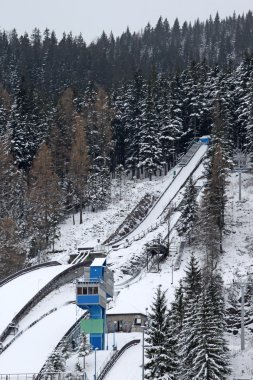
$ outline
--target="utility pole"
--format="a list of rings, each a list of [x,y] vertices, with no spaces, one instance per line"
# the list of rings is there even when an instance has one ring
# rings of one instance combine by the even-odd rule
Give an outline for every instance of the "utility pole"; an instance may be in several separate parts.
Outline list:
[[[171,264],[172,271],[172,275],[171,284],[173,284],[173,280],[174,268],[174,263],[173,259],[175,258],[172,258],[172,266]]]
[[[244,306],[244,296],[245,284],[241,283],[241,351],[244,351],[245,349],[245,339],[244,322],[245,313]]]
[[[142,380],[145,380],[145,347],[151,347],[149,346],[145,346],[145,331],[147,328],[147,326],[143,325],[142,327],[141,325],[142,331]],[[146,309],[146,315],[147,313],[147,307]]]
[[[145,376],[144,372],[145,368],[144,367],[145,354],[144,337],[145,328],[143,325],[142,332],[142,347],[143,345],[142,349],[143,347],[142,352],[142,380],[144,380],[144,374]]]
[[[245,286],[248,285],[248,282],[233,282],[233,284],[235,284],[240,285],[241,293],[241,351],[244,351],[245,349],[245,321],[244,323],[245,317]]]
[[[168,218],[168,234],[167,247],[168,251],[167,252],[167,257],[171,256],[170,255],[170,211],[169,209]]]
[[[241,171],[239,168],[239,201],[241,201]]]
[[[237,149],[235,153],[234,158],[234,159],[237,163],[237,167],[235,169],[236,172],[238,172],[239,188],[239,201],[241,201],[242,196],[241,198],[242,180],[242,169],[246,167],[246,154],[238,148]]]
[[[239,201],[241,201],[241,158],[239,153],[238,161],[238,165],[239,169],[238,167],[239,173]]]
[[[173,208],[172,209],[172,205],[173,204],[169,205],[167,216],[167,257],[171,256],[170,255],[170,241],[171,219],[172,212]]]

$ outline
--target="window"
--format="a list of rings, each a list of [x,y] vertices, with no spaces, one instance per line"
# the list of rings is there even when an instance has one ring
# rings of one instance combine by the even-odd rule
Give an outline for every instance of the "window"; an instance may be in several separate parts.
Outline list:
[[[93,288],[94,294],[98,294],[98,287],[95,287]]]
[[[77,294],[80,295],[87,295],[98,294],[98,287],[94,286],[96,287],[77,287]]]
[[[123,331],[123,320],[119,320],[121,321],[118,321],[118,331]]]
[[[141,318],[137,317],[136,319],[135,317],[135,325],[141,325],[141,321],[142,323]]]

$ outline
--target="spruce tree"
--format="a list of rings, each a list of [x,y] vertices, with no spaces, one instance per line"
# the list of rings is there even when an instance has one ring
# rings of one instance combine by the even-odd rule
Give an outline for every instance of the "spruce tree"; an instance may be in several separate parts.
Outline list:
[[[193,229],[195,225],[197,217],[197,212],[196,189],[191,176],[185,190],[182,211],[181,215],[177,229],[179,236],[186,235],[188,239],[189,244],[190,243],[192,238]]]
[[[135,176],[135,172],[137,168],[140,161],[140,131],[142,130],[143,122],[142,116],[144,100],[146,92],[146,84],[140,72],[136,72],[133,80],[130,84],[128,92],[127,107],[128,116],[125,121],[126,137],[125,141],[126,151],[126,167],[132,174],[132,176]]]
[[[194,356],[193,355],[193,350],[196,345],[196,328],[197,328],[195,315],[198,309],[199,299],[201,293],[202,287],[202,277],[198,262],[194,256],[192,255],[189,263],[186,269],[186,273],[183,284],[184,288],[185,299],[184,306],[184,314],[182,328],[179,334],[178,342],[180,362],[181,362],[180,373],[179,378],[183,380],[188,380],[192,375],[192,368]]]
[[[171,305],[170,318],[171,320],[173,325],[173,329],[178,340],[178,338],[179,334],[182,329],[184,316],[185,306],[185,297],[182,280],[180,280],[179,286],[180,287],[176,288],[174,300]]]
[[[223,231],[225,224],[225,207],[227,199],[226,195],[226,191],[228,171],[227,162],[224,156],[224,152],[220,143],[216,142],[213,148],[213,152],[208,169],[207,176],[207,181],[202,201],[199,222],[199,237],[204,243],[206,247],[206,266],[211,270],[215,268],[222,252]]]
[[[155,174],[160,167],[161,169],[161,151],[159,134],[158,127],[157,113],[155,108],[154,95],[152,92],[151,82],[148,87],[148,92],[146,97],[143,111],[142,115],[143,121],[142,126],[140,132],[140,140],[139,165],[143,166],[151,181],[152,175],[155,171]]]
[[[224,327],[225,323],[224,314],[224,303],[222,293],[222,289],[217,278],[213,275],[206,289],[203,289],[198,307],[197,313],[195,316],[196,320],[195,337],[195,347],[192,348],[192,354],[193,358],[191,372],[191,379],[216,380],[225,380],[229,372],[228,349],[224,337]]]
[[[97,98],[92,108],[92,114],[87,121],[89,123],[88,128],[92,137],[92,146],[89,146],[90,166],[90,172],[88,178],[88,192],[89,202],[93,210],[107,206],[109,202],[111,193],[110,163],[112,146],[112,132],[111,128],[112,114],[106,92],[101,87],[98,91]]]
[[[166,302],[166,293],[162,290],[160,285],[156,292],[153,304],[151,307],[151,312],[149,315],[149,320],[150,324],[148,328],[146,342],[147,346],[145,351],[148,361],[145,366],[146,375],[145,376],[146,379],[169,380],[174,380],[177,363],[174,341],[170,324]]]

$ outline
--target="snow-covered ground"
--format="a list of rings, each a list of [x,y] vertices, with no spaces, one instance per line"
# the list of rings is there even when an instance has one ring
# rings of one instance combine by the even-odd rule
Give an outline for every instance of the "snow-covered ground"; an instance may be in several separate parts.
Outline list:
[[[226,217],[227,233],[224,238],[224,253],[220,265],[226,287],[229,287],[233,281],[246,280],[247,274],[253,273],[253,190],[253,173],[242,173],[242,198],[239,202],[239,178],[238,173],[232,173],[228,191],[228,205],[226,209]],[[231,334],[227,336],[231,353],[231,363],[232,373],[228,380],[239,379],[253,379],[253,334],[247,326],[245,329],[245,349],[243,353],[241,350],[241,341],[240,330],[238,335]]]
[[[24,274],[18,277],[4,285],[0,289],[0,301],[1,305],[0,318],[0,333],[4,330],[14,317],[27,302],[46,284],[58,274],[67,268],[67,265],[60,265],[58,266],[46,267],[35,270]]]
[[[67,285],[57,291],[53,292],[37,305],[20,323],[19,330],[24,332],[0,355],[0,372],[38,372],[45,361],[47,357],[70,326],[74,323],[77,317],[76,309],[69,302],[73,300],[75,293],[73,287]],[[142,185],[144,192],[137,191],[140,197],[134,197],[132,193],[130,199],[138,200],[146,193],[146,187],[152,188],[153,193],[160,194],[166,189],[165,193],[144,222],[145,228],[152,224],[160,215],[169,202],[177,193],[189,174],[202,157],[206,150],[206,145],[199,149],[197,153],[190,162],[188,166],[182,169],[173,182],[172,170],[167,176],[151,182],[144,181],[134,186]],[[62,232],[63,239],[57,248],[69,253],[76,249],[77,245],[75,237],[73,241],[73,236],[79,236],[81,241],[85,233],[88,237],[87,244],[97,243],[97,238],[101,241],[105,238],[104,234],[106,230],[108,222],[108,216],[111,221],[116,219],[113,216],[118,207],[113,207],[103,214],[107,214],[104,226],[101,222],[99,213],[90,213],[96,221],[97,225],[101,228],[100,234],[93,222],[91,234],[88,225],[79,226],[75,225],[67,231],[72,230],[72,238],[66,243],[66,233]],[[30,289],[34,289],[34,282],[38,282],[38,290],[53,277],[53,273],[60,273],[59,267],[48,269],[45,277],[39,275],[44,271],[32,272],[23,277],[23,286],[22,290],[26,296],[20,295],[20,306],[26,302],[34,295]],[[161,232],[166,235],[167,226],[161,226],[161,231],[152,232],[143,239],[137,242],[135,251],[140,251],[145,243]],[[116,257],[119,258],[124,256],[124,262],[130,258],[126,249],[123,253],[121,249],[114,258],[110,258],[111,264],[117,265]],[[16,283],[15,280],[3,287],[8,293],[15,292]],[[43,335],[43,340],[39,350],[33,350],[34,341],[39,341],[39,337]],[[9,320],[9,316],[13,311],[9,305],[4,305],[7,311],[5,320]],[[12,356],[18,356],[20,359],[13,364],[11,360]],[[59,315],[64,315],[63,322],[59,323]],[[33,357],[32,364],[28,363],[28,357]],[[61,258],[63,262],[68,258],[63,254]],[[5,300],[13,299],[5,293]],[[4,343],[4,345],[10,341],[12,337],[8,337]],[[125,198],[122,204],[126,207],[127,203]],[[71,250],[68,250],[68,244],[71,244]],[[96,240],[92,240],[95,232]],[[22,347],[27,347],[24,353]],[[78,234],[73,234],[74,229]],[[36,321],[32,327],[29,326]],[[131,188],[135,192],[136,188]],[[61,270],[66,269],[61,266]],[[29,288],[30,292],[25,288]],[[170,184],[172,185],[167,189]]]
[[[117,349],[121,349],[126,343],[132,340],[140,340],[140,343],[126,350],[113,370],[110,371],[106,377],[106,380],[114,379],[115,380],[123,380],[127,379],[132,380],[137,380],[141,379],[142,351],[142,333],[125,333],[121,332],[120,333],[110,334],[106,335],[106,345],[108,341],[108,350],[100,351],[96,351],[96,372],[98,376],[105,365],[112,356],[114,352],[112,348],[115,340],[115,342]],[[85,358],[85,365],[87,380],[93,380],[95,371],[95,355],[93,351]],[[67,361],[66,373],[70,373],[73,372],[77,361],[83,369],[84,365],[84,361],[83,357],[79,357],[77,353],[73,353]],[[130,357],[132,358],[130,362]],[[126,377],[131,375],[131,377]]]
[[[68,304],[63,307],[50,314],[46,317],[42,319],[14,341],[7,350],[0,355],[0,373],[37,373],[42,367],[50,354],[63,336],[76,320],[76,304]]]
[[[163,289],[167,291],[168,305],[173,300],[176,285],[184,275],[184,269],[189,259],[192,249],[200,261],[203,257],[203,252],[196,248],[187,248],[183,254],[181,267],[176,271],[172,271],[172,257],[163,264],[159,273],[148,273],[144,270],[133,280],[130,275],[125,275],[119,270],[132,258],[141,256],[144,244],[160,235],[165,236],[167,231],[167,225],[163,224],[146,234],[142,239],[135,241],[127,248],[111,251],[108,256],[108,263],[115,272],[116,288],[116,296],[114,302],[110,304],[114,309],[122,312],[132,310],[143,312],[150,307],[157,286],[161,284]],[[172,171],[167,176],[155,178],[152,182],[147,180],[136,182],[132,181],[123,184],[121,201],[113,190],[113,202],[107,210],[94,213],[85,211],[85,222],[81,225],[72,225],[72,217],[61,225],[61,236],[56,249],[64,251],[50,257],[66,264],[70,254],[76,253],[77,247],[86,246],[95,246],[106,239],[119,225],[147,192],[158,195],[162,194],[172,180]],[[253,226],[252,214],[253,210],[253,174],[247,173],[242,173],[242,201],[238,202],[238,174],[232,172],[228,192],[228,204],[226,210],[226,232],[224,236],[224,253],[221,259],[220,268],[223,274],[225,286],[229,286],[234,279],[238,280],[238,275],[244,276],[248,272],[253,271],[253,240],[252,236]],[[21,327],[25,329],[29,324],[55,306],[57,310],[42,320],[24,334],[23,341],[21,336],[0,357],[0,373],[4,371],[1,363],[6,362],[17,352],[27,345],[31,346],[33,341],[39,341],[42,330],[52,332],[53,341],[46,346],[44,336],[41,353],[37,353],[39,360],[34,359],[36,365],[28,369],[32,371],[38,371],[38,367],[47,356],[67,329],[77,319],[76,310],[72,305],[65,304],[72,299],[71,294],[73,287],[67,286],[60,289],[58,299],[55,295],[50,295],[33,310],[21,323]],[[252,339],[249,331],[246,327],[246,348],[243,354],[240,350],[240,335],[234,336],[227,334],[231,356],[232,373],[228,380],[236,378],[251,378],[253,369]],[[128,350],[122,357],[113,370],[107,375],[106,380],[117,380],[126,374],[128,379],[139,379],[141,375],[141,362],[142,348],[141,344]],[[86,357],[86,366],[89,380],[93,378],[94,368],[94,353]],[[116,340],[119,347],[133,338],[133,334],[116,333]],[[97,370],[107,360],[111,350],[97,352]],[[198,180],[198,186],[203,183],[203,165],[201,164],[194,174],[194,180]],[[74,372],[77,359],[72,357],[68,360],[67,371]],[[182,189],[173,201],[177,206],[183,198]],[[175,224],[181,213],[176,212],[171,219],[171,225]],[[19,370],[29,371],[26,366],[20,366]],[[134,334],[134,338],[141,338],[141,334]],[[129,374],[125,369],[132,365]],[[154,222],[153,215],[147,223]],[[114,338],[109,333],[109,343]],[[58,330],[58,325],[61,325],[61,335]]]
[[[161,196],[155,206],[139,226],[131,233],[127,236],[127,240],[130,240],[135,237],[147,230],[153,223],[157,221],[165,209],[175,196],[189,177],[191,173],[201,160],[205,154],[207,150],[207,145],[203,144],[191,159],[187,165],[182,168],[177,165],[173,170],[173,172],[178,173],[174,180],[171,182],[171,176],[172,175],[168,176],[169,181],[169,187],[165,193]],[[120,242],[125,242],[126,240],[124,237]]]
[[[160,198],[158,203],[141,225],[128,236],[128,239],[139,234],[155,222],[169,202],[178,191],[196,165],[206,152],[207,146],[202,145],[186,167],[182,168],[178,167],[171,169],[166,176],[160,177],[153,177],[153,180],[131,181],[123,182],[121,191],[122,199],[119,199],[119,190],[115,187],[112,188],[112,202],[106,210],[95,212],[86,211],[84,214],[84,224],[78,224],[78,215],[74,216],[77,224],[73,225],[72,217],[69,217],[60,227],[60,238],[55,246],[55,250],[63,251],[58,254],[50,255],[52,259],[67,263],[70,254],[77,254],[77,247],[96,247],[108,238],[124,220],[128,214],[139,202],[142,197],[147,193],[153,194],[157,196],[161,195],[172,182],[172,186],[161,199]],[[174,176],[174,172],[179,173],[175,181],[173,181]]]
[[[226,209],[226,233],[224,237],[224,252],[219,265],[226,287],[230,286],[233,280],[237,282],[240,277],[244,279],[248,273],[253,273],[253,240],[252,236],[253,226],[253,194],[252,190],[253,182],[253,174],[247,173],[242,174],[242,199],[239,203],[238,196],[238,174],[232,172],[228,190],[228,203]],[[182,258],[182,263],[179,270],[173,272],[173,284],[171,284],[172,280],[172,273],[171,260],[169,259],[162,265],[161,272],[157,273],[144,273],[132,283],[122,289],[116,298],[113,312],[125,312],[129,309],[144,312],[147,307],[149,308],[156,288],[161,283],[163,290],[167,290],[167,297],[169,305],[173,299],[175,288],[179,281],[184,275],[184,269],[188,261],[192,251],[202,261],[203,253],[201,250],[189,248],[185,252]],[[253,379],[253,349],[252,351],[253,339],[252,332],[246,327],[245,332],[246,336],[244,353],[241,350],[240,332],[238,335],[228,334],[226,336],[231,354],[231,366],[232,372],[227,380],[240,379]],[[110,371],[106,379],[109,380],[116,380],[123,369],[128,367],[127,363],[131,360],[131,351],[123,355],[118,365],[115,366],[115,372]],[[134,358],[133,363],[136,379],[140,376],[140,367],[135,364]],[[141,355],[141,347],[139,347],[139,356]],[[138,350],[137,346],[134,350]]]
[[[23,332],[20,336],[15,339],[7,349],[0,356],[0,373],[39,372],[45,361],[63,336],[83,313],[81,309],[77,308],[75,304],[75,284],[67,284],[53,291],[31,310],[29,314],[19,323],[19,332]],[[4,342],[4,346],[14,338],[11,334]],[[13,356],[20,358],[13,363]],[[30,327],[34,322],[38,322],[34,326]]]
[[[73,223],[72,216],[66,219],[60,226],[60,238],[56,243],[55,250],[63,250],[58,254],[52,254],[50,259],[59,261],[63,263],[69,262],[68,261],[70,254],[77,254],[77,247],[93,247],[98,245],[98,238],[100,243],[104,241],[112,234],[139,202],[143,196],[147,193],[159,196],[166,188],[173,175],[173,171],[170,171],[167,176],[155,177],[150,182],[149,179],[132,181],[128,180],[122,182],[121,199],[117,189],[115,181],[113,181],[112,192],[112,200],[107,209],[94,212],[87,210],[86,209],[83,216],[84,222],[80,226],[77,213],[75,217],[76,223],[74,226]]]
[[[142,341],[137,345],[133,346],[126,350],[124,354],[120,357],[116,363],[109,372],[105,378],[105,380],[115,379],[126,380],[134,380],[141,379],[142,373]],[[128,366],[127,363],[132,363]]]

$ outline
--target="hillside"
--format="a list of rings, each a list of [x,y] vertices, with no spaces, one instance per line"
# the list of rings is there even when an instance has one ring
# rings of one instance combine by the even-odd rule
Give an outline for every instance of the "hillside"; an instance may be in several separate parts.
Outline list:
[[[0,380],[120,380],[253,380],[253,372],[253,121],[253,12],[249,11],[242,15],[234,14],[222,20],[218,13],[204,22],[184,22],[181,26],[177,18],[171,26],[167,19],[160,17],[155,26],[149,24],[140,32],[132,32],[128,29],[119,37],[103,34],[88,46],[81,36],[65,34],[57,41],[55,31],[35,29],[31,36],[0,30],[0,354]]]
[[[253,228],[253,222],[251,217],[253,209],[253,200],[252,191],[253,177],[252,173],[242,173],[242,201],[238,200],[239,194],[238,173],[231,172],[227,191],[228,203],[226,209],[226,225],[223,246],[224,250],[219,263],[218,269],[222,275],[226,291],[226,297],[234,282],[247,280],[248,274],[253,273],[253,257],[251,232]],[[162,265],[159,273],[144,273],[126,287],[120,287],[120,292],[113,304],[113,310],[124,311],[135,309],[145,313],[145,308],[150,308],[156,288],[161,284],[163,289],[167,290],[168,306],[173,301],[175,290],[184,275],[184,271],[192,252],[204,265],[205,261],[205,255],[202,247],[186,247],[182,259],[181,268],[173,272],[173,284],[171,284],[172,276],[171,257]],[[253,356],[251,348],[252,344],[252,323],[246,326],[245,336],[246,346],[245,351],[241,353],[240,328],[238,334],[227,333],[226,338],[229,344],[232,373],[228,379],[241,378],[250,378],[253,373]],[[129,199],[133,199],[133,194],[138,187],[139,198],[145,192],[145,188],[151,184],[147,181],[143,181],[129,186],[127,195],[122,200],[120,205],[123,210],[128,203]],[[83,226],[71,226],[71,235],[85,236],[87,242],[91,243],[93,237],[90,233],[90,227],[84,224]],[[68,240],[66,233],[60,240],[59,245],[67,248],[69,253],[75,250],[74,239]],[[122,367],[108,375],[108,379],[114,380],[131,357],[126,354],[123,358]],[[86,217],[88,221],[92,215],[94,225],[104,219],[104,212],[95,214],[87,212]],[[96,236],[102,240],[106,235],[107,221],[104,226],[100,224],[101,229],[96,231]],[[161,190],[165,178],[159,178],[152,184],[153,190]],[[124,333],[118,333],[116,338],[120,345],[121,340],[126,341],[133,336],[123,337]],[[139,358],[136,363],[135,371],[139,371],[141,356],[141,346],[137,350]],[[246,306],[247,312],[252,316],[252,306]],[[92,358],[87,358],[87,363],[90,363],[92,375]],[[107,220],[114,219],[112,209]],[[120,283],[125,279],[121,277],[115,280]],[[66,226],[62,225],[62,231],[65,231]],[[67,368],[71,372],[71,365]],[[133,373],[137,376],[137,372]]]

